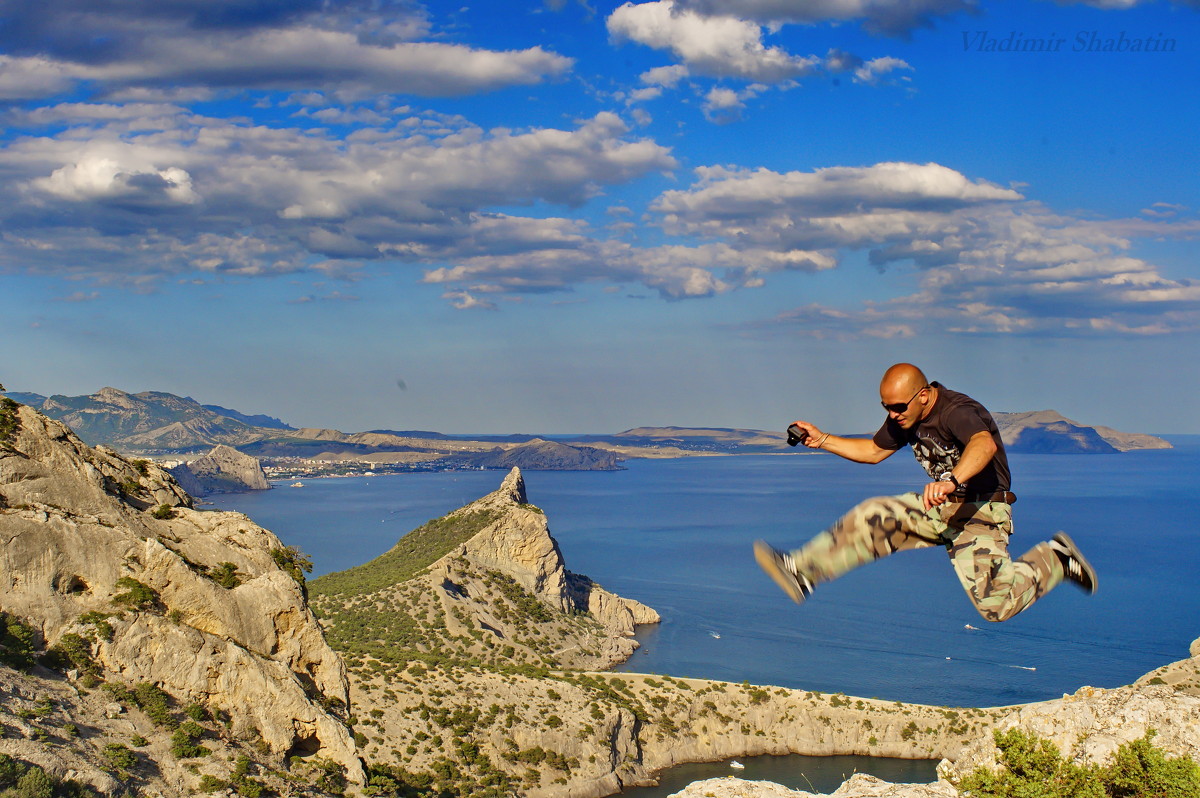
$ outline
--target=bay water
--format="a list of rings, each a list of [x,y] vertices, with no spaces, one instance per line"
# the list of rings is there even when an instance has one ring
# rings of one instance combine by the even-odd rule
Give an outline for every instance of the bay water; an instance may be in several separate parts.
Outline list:
[[[896,554],[820,587],[804,606],[796,606],[757,568],[750,547],[759,537],[783,549],[798,546],[864,498],[920,489],[924,475],[905,451],[874,467],[849,463],[831,455],[806,453],[629,461],[619,472],[524,472],[529,500],[544,510],[569,568],[661,612],[663,622],[639,630],[640,648],[622,670],[773,685],[948,706],[997,706],[1056,698],[1086,685],[1112,687],[1128,683],[1153,668],[1187,656],[1189,643],[1200,636],[1200,593],[1194,589],[1200,564],[1200,436],[1175,436],[1175,449],[1104,455],[1009,455],[1017,494],[1011,550],[1015,556],[1061,529],[1072,536],[1099,573],[1100,590],[1092,597],[1065,583],[1021,615],[999,625],[984,622],[965,597],[942,548]],[[494,470],[306,480],[303,487],[213,497],[216,507],[241,511],[313,558],[315,575],[355,566],[386,551],[407,531],[496,489],[505,474]]]

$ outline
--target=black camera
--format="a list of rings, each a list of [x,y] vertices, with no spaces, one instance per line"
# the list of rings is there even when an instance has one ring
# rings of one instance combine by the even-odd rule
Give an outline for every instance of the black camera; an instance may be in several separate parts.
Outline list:
[[[806,441],[808,437],[808,432],[794,423],[787,428],[787,441],[788,445],[794,447]]]

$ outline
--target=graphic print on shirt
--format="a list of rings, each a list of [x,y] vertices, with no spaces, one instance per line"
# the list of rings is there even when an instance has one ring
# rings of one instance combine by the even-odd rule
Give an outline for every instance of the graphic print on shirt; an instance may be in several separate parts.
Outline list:
[[[929,476],[935,480],[948,471],[952,470],[959,460],[961,455],[961,450],[954,446],[945,449],[935,438],[919,436],[911,445],[916,458]]]

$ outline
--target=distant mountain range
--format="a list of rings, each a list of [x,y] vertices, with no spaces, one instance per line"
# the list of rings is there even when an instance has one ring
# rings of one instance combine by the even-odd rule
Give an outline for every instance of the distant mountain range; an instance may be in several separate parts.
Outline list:
[[[534,435],[455,436],[437,432],[382,430],[355,433],[319,428],[297,429],[272,416],[247,414],[218,405],[203,405],[191,398],[153,391],[131,394],[108,386],[89,396],[47,396],[11,391],[6,396],[65,423],[90,445],[104,444],[124,452],[140,454],[190,454],[224,444],[259,458],[357,459],[385,463],[438,461],[446,466],[564,470],[611,470],[628,458],[723,454],[777,453],[795,451],[786,445],[783,432],[729,428],[640,427],[609,435],[584,435],[550,440]],[[994,414],[1009,451],[1032,453],[1113,453],[1135,449],[1171,448],[1162,438],[1081,424],[1051,410]]]

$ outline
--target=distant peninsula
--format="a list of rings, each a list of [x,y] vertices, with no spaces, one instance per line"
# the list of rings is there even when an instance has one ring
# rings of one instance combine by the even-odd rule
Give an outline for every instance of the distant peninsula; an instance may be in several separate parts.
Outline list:
[[[133,394],[108,386],[91,395],[71,397],[12,392],[7,396],[68,425],[88,444],[108,446],[128,456],[149,459],[168,467],[183,468],[176,476],[187,482],[187,460],[208,471],[204,483],[188,482],[194,495],[241,489],[261,489],[262,483],[251,475],[261,467],[267,480],[462,469],[612,471],[629,459],[766,454],[808,453],[787,446],[783,431],[718,427],[642,426],[611,434],[556,436],[532,434],[454,435],[431,431],[382,430],[348,433],[326,428],[296,428],[271,415],[247,413],[155,390]],[[994,414],[1010,452],[1037,454],[1113,454],[1134,450],[1172,448],[1165,439],[1076,422],[1053,410]],[[218,446],[226,466],[218,468],[202,457]],[[252,459],[232,467],[233,450]]]

